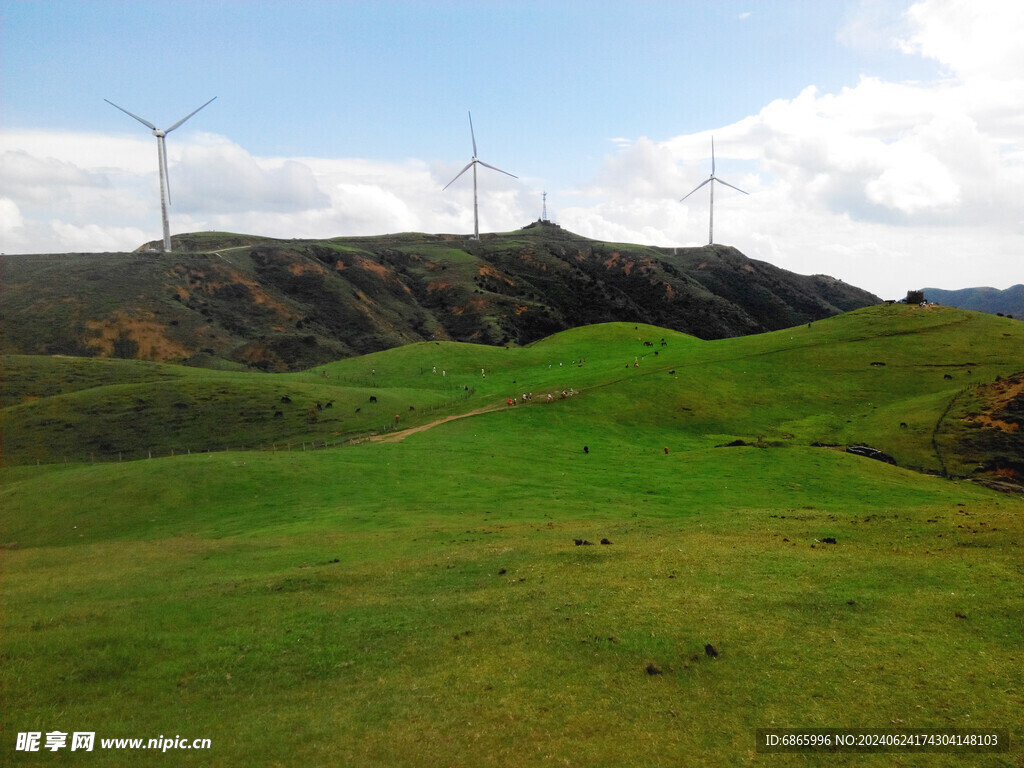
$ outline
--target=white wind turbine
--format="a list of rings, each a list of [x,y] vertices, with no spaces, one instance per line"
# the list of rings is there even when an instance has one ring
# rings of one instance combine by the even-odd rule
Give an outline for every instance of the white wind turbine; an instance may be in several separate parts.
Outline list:
[[[718,182],[736,190],[746,195],[748,193],[722,180],[715,175],[714,141],[712,136],[712,172],[708,179],[703,182],[679,201],[682,202],[704,186],[710,184],[710,212],[709,235],[709,245],[713,244],[713,216],[714,194],[714,185],[712,182]]]
[[[478,159],[477,156],[477,149],[471,116],[469,112],[469,118],[473,148],[473,155],[471,160],[441,191],[445,190],[464,173],[471,168],[473,169],[474,213],[474,239],[479,239],[478,203],[477,196],[477,173],[476,166],[478,164],[518,179],[518,177]]]
[[[167,129],[159,129],[148,121],[105,99],[106,102],[148,127],[156,138],[158,145],[158,154],[162,219],[163,229],[163,251],[168,254],[171,250],[171,246],[167,206],[170,201],[165,144],[165,136],[180,126],[215,99],[214,97]]]

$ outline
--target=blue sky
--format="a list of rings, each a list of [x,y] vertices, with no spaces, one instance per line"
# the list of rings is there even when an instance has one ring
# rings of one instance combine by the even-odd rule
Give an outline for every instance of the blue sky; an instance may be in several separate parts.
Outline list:
[[[214,228],[295,237],[382,233],[399,230],[472,231],[472,197],[469,179],[439,191],[472,155],[466,112],[472,109],[480,158],[521,177],[518,182],[481,170],[481,226],[484,231],[512,229],[538,217],[542,190],[557,221],[586,236],[665,245],[695,245],[707,240],[707,200],[678,200],[710,173],[710,136],[715,135],[719,175],[752,195],[716,195],[716,240],[800,273],[824,272],[887,296],[942,279],[948,288],[1024,281],[1017,266],[974,258],[972,271],[933,250],[952,241],[961,257],[982,241],[1018,252],[1024,235],[1016,205],[993,188],[1022,181],[1020,109],[999,108],[1018,93],[1024,74],[1012,35],[1024,19],[1010,4],[951,0],[826,2],[558,2],[194,2],[2,2],[0,6],[0,177],[0,235],[5,252],[132,248],[160,234],[154,143],[143,127],[103,102],[104,97],[164,128],[215,95],[217,100],[168,138],[172,195],[172,232]],[[977,164],[963,169],[965,151]]]
[[[165,2],[65,2],[5,2],[2,51],[4,127],[112,131],[131,128],[101,100],[105,97],[158,124],[171,123],[213,95],[219,102],[193,127],[225,133],[256,155],[351,156],[376,159],[431,158],[464,153],[467,143],[466,111],[475,111],[481,153],[502,154],[531,176],[587,174],[593,162],[610,149],[609,139],[647,137],[659,140],[737,121],[778,97],[793,97],[812,82],[825,92],[856,84],[862,73],[899,77],[936,75],[936,65],[880,50],[860,50],[834,43],[848,12],[843,3],[691,2],[208,2],[169,0]]]

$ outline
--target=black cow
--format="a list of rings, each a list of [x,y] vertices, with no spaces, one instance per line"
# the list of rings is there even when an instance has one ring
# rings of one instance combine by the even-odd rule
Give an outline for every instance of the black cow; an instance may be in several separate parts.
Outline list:
[[[286,395],[281,397],[281,402],[284,403],[290,403],[292,402],[290,397]]]
[[[369,402],[377,403],[377,399],[376,396],[372,396],[372,394],[369,399]]]

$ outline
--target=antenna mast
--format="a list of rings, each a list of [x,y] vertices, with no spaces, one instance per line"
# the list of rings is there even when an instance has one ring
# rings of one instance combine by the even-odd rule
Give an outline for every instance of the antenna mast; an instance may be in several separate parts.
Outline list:
[[[541,220],[544,224],[549,222],[547,210],[546,203],[547,192],[546,191],[542,193],[542,213]]]

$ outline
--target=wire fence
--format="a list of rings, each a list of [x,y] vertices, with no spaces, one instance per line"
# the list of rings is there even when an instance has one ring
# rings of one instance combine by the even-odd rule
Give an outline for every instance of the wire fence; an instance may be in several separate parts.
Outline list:
[[[4,457],[4,463],[9,466],[33,465],[118,463],[163,458],[231,452],[298,452],[330,449],[365,441],[378,436],[384,436],[422,425],[426,422],[423,417],[447,410],[470,399],[477,391],[473,388],[467,388],[454,398],[440,403],[415,408],[415,421],[397,419],[393,422],[386,422],[377,428],[365,426],[329,436],[284,437],[250,442],[246,441],[238,443],[210,441],[205,445],[164,445],[153,447],[126,447],[121,449],[98,451],[79,451],[56,457],[53,451],[47,451],[46,455],[20,460],[9,453]],[[318,417],[323,411],[316,411]]]

